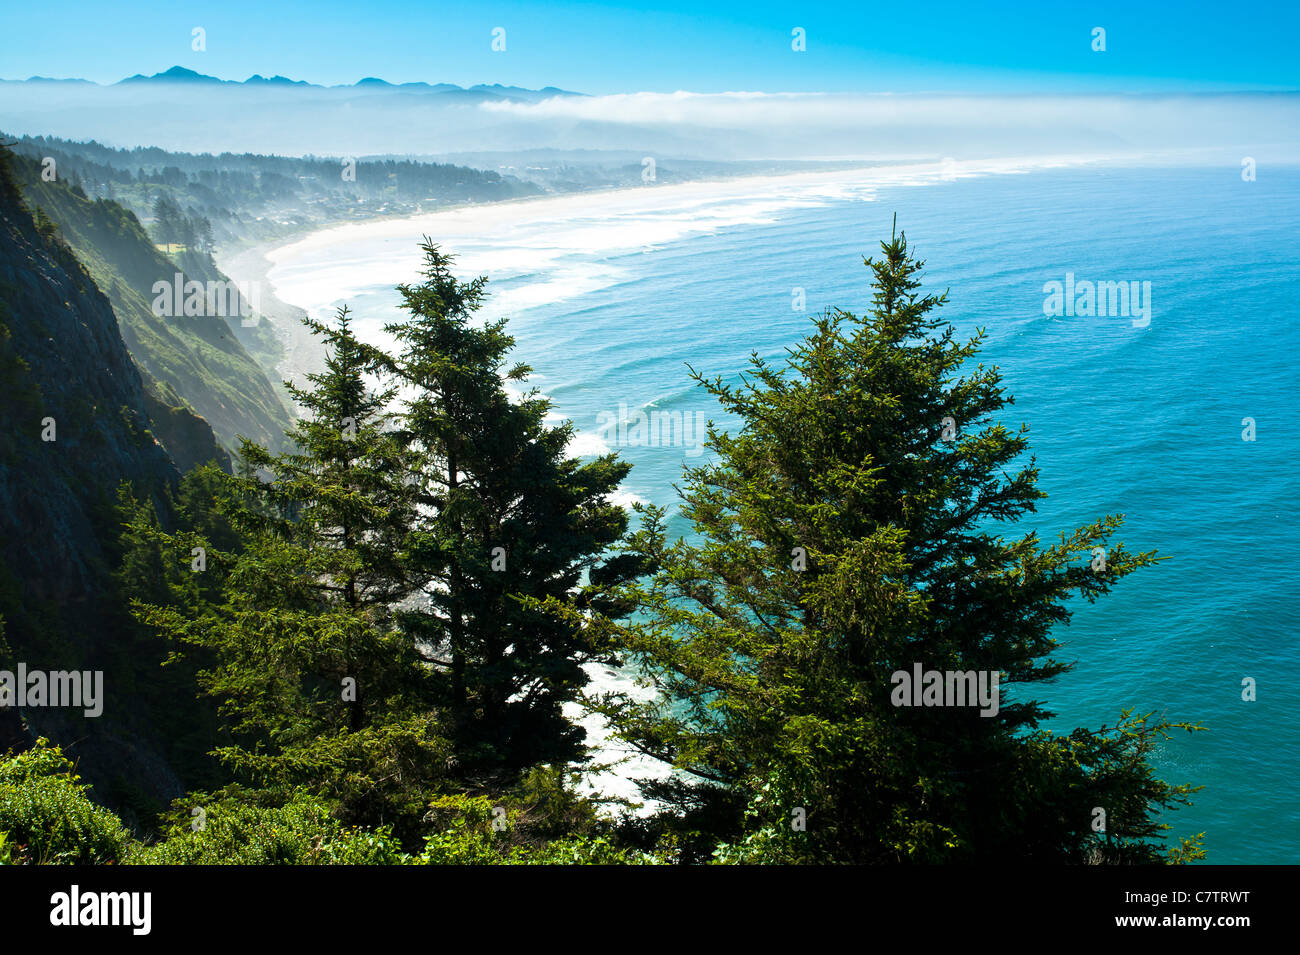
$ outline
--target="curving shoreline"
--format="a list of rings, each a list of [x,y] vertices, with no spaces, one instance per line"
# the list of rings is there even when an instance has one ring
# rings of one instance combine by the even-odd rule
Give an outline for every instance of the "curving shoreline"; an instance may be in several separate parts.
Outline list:
[[[227,257],[219,252],[215,257],[219,269],[233,280],[253,282],[261,291],[261,313],[270,321],[283,349],[283,357],[274,369],[266,369],[273,374],[276,385],[284,378],[300,384],[307,373],[314,373],[321,368],[322,354],[317,342],[301,322],[308,312],[299,306],[284,301],[275,295],[275,287],[267,275],[272,267],[266,253],[283,244],[283,240],[274,240],[238,250]]]

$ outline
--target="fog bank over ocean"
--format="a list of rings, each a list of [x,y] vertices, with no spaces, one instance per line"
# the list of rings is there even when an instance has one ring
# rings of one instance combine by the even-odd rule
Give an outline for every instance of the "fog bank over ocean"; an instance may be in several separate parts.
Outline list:
[[[180,151],[339,156],[559,150],[638,151],[650,156],[718,160],[865,158],[879,159],[1067,154],[1101,156],[1138,151],[1237,149],[1268,162],[1296,157],[1300,136],[1300,94],[1285,92],[1173,94],[970,95],[931,93],[644,92],[596,96],[546,89],[540,91],[498,87],[394,86],[378,83],[330,87],[149,78],[104,86],[86,82],[0,81],[0,128],[11,134],[40,134],[95,140],[117,147],[148,145]]]

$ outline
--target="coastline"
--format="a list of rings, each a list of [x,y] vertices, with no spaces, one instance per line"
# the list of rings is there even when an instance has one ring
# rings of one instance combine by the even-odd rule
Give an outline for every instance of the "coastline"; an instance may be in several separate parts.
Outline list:
[[[434,236],[440,244],[449,244],[468,269],[495,275],[499,268],[481,267],[463,254],[465,246],[509,249],[511,236],[522,228],[573,223],[629,223],[643,226],[648,215],[664,228],[638,232],[631,228],[612,240],[607,236],[584,236],[584,241],[620,242],[619,248],[649,246],[728,226],[728,209],[732,218],[775,215],[784,209],[842,199],[872,200],[880,187],[934,184],[975,177],[1023,174],[1046,169],[1135,160],[1064,155],[970,160],[913,160],[891,163],[864,160],[860,166],[770,175],[735,176],[466,203],[416,214],[389,215],[324,224],[217,256],[219,268],[235,281],[251,281],[262,289],[263,313],[273,322],[285,353],[275,373],[298,384],[306,374],[320,369],[321,355],[315,339],[300,322],[313,305],[283,277],[278,283],[271,277],[281,266],[322,256],[333,247]],[[559,252],[614,253],[616,246],[573,245]],[[409,280],[412,276],[403,270],[387,276],[379,285]],[[331,301],[348,296],[324,294],[321,298]],[[312,276],[316,289],[329,285]],[[699,224],[683,227],[682,221],[697,219]],[[397,259],[374,263],[386,267]]]
[[[1023,174],[1041,170],[1100,164],[1141,164],[1154,160],[1149,153],[1107,157],[1060,155],[959,160],[863,160],[857,165],[837,165],[834,169],[773,174],[741,175],[638,186],[620,186],[570,193],[517,197],[486,202],[467,202],[414,214],[384,214],[363,219],[321,223],[286,236],[257,242],[217,256],[219,266],[231,279],[261,282],[265,314],[287,338],[284,368],[298,373],[311,366],[312,338],[297,335],[301,317],[308,312],[302,305],[279,297],[280,288],[269,278],[278,265],[296,255],[341,242],[424,234],[437,225],[481,235],[495,227],[533,220],[587,219],[624,213],[639,208],[735,201],[759,193],[785,197],[792,203],[856,195],[867,198],[879,187],[929,184],[982,176]]]
[[[270,320],[283,347],[284,355],[274,370],[278,380],[286,378],[299,385],[307,374],[321,370],[323,355],[314,337],[300,322],[309,312],[303,306],[278,297],[279,288],[269,276],[278,263],[274,259],[288,257],[294,250],[348,235],[359,240],[387,232],[409,232],[407,225],[444,217],[463,217],[493,209],[503,218],[513,209],[542,211],[560,204],[590,206],[643,193],[641,187],[617,186],[572,193],[517,197],[486,202],[467,202],[416,214],[383,214],[363,219],[321,223],[284,236],[242,245],[227,253],[219,251],[214,257],[219,270],[236,283],[249,282],[261,289],[262,315]],[[694,180],[654,187],[658,190],[679,191],[691,186],[694,193],[717,186],[771,182],[777,184],[810,177],[839,178],[892,165],[881,161],[864,161],[859,165],[814,172],[804,171],[779,175],[756,175]]]
[[[267,244],[268,259],[278,260],[342,241],[356,241],[400,235],[421,234],[416,224],[458,226],[502,226],[514,215],[522,219],[568,219],[615,214],[645,205],[652,194],[654,207],[676,202],[695,203],[733,200],[761,192],[789,197],[792,202],[807,196],[830,198],[846,190],[870,191],[882,186],[924,184],[990,175],[1027,173],[1038,170],[1112,162],[1102,158],[1064,155],[966,160],[931,160],[888,163],[864,161],[860,167],[771,175],[734,176],[664,184],[651,184],[463,204],[413,215],[389,216],[324,225],[301,236]]]
[[[236,283],[249,282],[261,290],[261,313],[270,320],[285,352],[274,370],[277,383],[284,378],[300,385],[306,375],[321,370],[323,355],[314,337],[300,322],[308,313],[306,307],[279,297],[279,287],[269,278],[279,259],[287,258],[296,250],[346,237],[361,240],[382,234],[424,234],[413,225],[445,217],[462,219],[487,212],[501,219],[522,209],[536,213],[570,206],[569,212],[590,212],[597,207],[644,193],[641,187],[618,186],[581,192],[518,197],[487,202],[468,202],[412,215],[377,215],[367,219],[322,223],[292,234],[240,246],[228,253],[219,252],[214,256],[218,268]],[[822,171],[703,179],[652,187],[670,195],[690,195],[725,186],[768,184],[779,185],[796,181],[841,179],[890,166],[879,161],[863,161],[862,165]]]
[[[260,291],[260,312],[270,323],[282,346],[283,354],[275,369],[264,369],[274,377],[272,382],[278,386],[287,379],[300,387],[307,374],[320,371],[323,366],[323,355],[318,343],[301,321],[308,313],[305,309],[279,298],[268,274],[272,266],[266,254],[283,243],[284,239],[276,239],[241,248],[228,256],[218,253],[213,257],[220,271],[237,283],[248,282]],[[290,407],[290,411],[296,418],[296,408]]]

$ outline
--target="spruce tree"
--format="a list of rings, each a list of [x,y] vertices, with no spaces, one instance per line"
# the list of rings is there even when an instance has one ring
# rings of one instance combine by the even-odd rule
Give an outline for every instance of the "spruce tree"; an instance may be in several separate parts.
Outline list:
[[[581,665],[592,655],[580,627],[538,605],[554,601],[570,608],[598,605],[607,588],[628,578],[633,566],[626,558],[607,562],[603,551],[626,532],[627,514],[608,499],[630,468],[610,454],[585,463],[566,455],[572,424],[546,425],[550,403],[532,390],[513,400],[504,382],[522,382],[530,372],[526,365],[505,366],[513,340],[505,331],[505,320],[483,323],[474,316],[483,302],[485,277],[461,282],[451,272],[452,260],[426,238],[424,281],[398,287],[410,317],[388,327],[401,349],[392,367],[409,396],[404,404],[404,434],[419,458],[415,479],[423,516],[411,550],[411,572],[421,579],[427,601],[407,616],[409,626],[445,678],[446,699],[456,717],[464,764],[518,769],[540,760],[570,759],[578,754],[582,735],[561,712],[588,680]]]
[[[646,791],[690,811],[683,826],[704,833],[702,854],[719,841],[718,858],[729,861],[1150,861],[1158,857],[1161,809],[1185,801],[1190,788],[1158,781],[1147,759],[1155,740],[1177,725],[1124,713],[1116,726],[1058,737],[1038,728],[1049,715],[1032,686],[1063,672],[1054,635],[1070,619],[1069,597],[1097,600],[1126,575],[1157,560],[1112,540],[1123,518],[1109,515],[1044,547],[1033,530],[1001,536],[1042,499],[1024,425],[1011,431],[1000,418],[1009,403],[996,368],[973,363],[984,332],[962,342],[936,314],[948,296],[922,293],[919,262],[900,233],[881,243],[881,258],[864,260],[874,276],[874,297],[867,315],[832,310],[815,318],[810,334],[777,363],[752,355],[750,372],[735,383],[690,373],[741,425],[731,434],[709,426],[707,446],[717,457],[686,472],[681,507],[695,530],[691,540],[668,540],[663,510],[650,507],[629,548],[655,567],[655,574],[627,592],[642,614],[627,626],[593,618],[589,627],[619,644],[660,693],[648,703],[617,693],[598,702],[620,735],[640,750],[671,762],[686,774]],[[999,707],[914,705],[899,689],[919,664],[923,671],[973,672],[999,678]],[[1110,814],[1104,835],[1094,831],[1097,806]],[[1194,857],[1199,850],[1185,841],[1174,857]]]
[[[154,605],[141,610],[146,620],[206,653],[215,661],[198,675],[203,690],[219,699],[234,740],[216,752],[240,780],[284,796],[298,786],[336,801],[349,820],[395,824],[404,835],[413,832],[432,786],[443,774],[450,751],[440,732],[430,676],[394,617],[394,606],[409,594],[404,554],[415,513],[414,495],[407,479],[409,455],[390,427],[387,409],[393,392],[373,389],[367,380],[385,359],[355,337],[345,308],[333,326],[305,320],[328,348],[324,372],[309,376],[310,388],[289,388],[305,414],[288,433],[293,450],[278,456],[248,440],[243,443],[238,477],[207,470],[204,480],[226,482],[232,492],[218,496],[231,510],[228,524],[205,513],[202,523],[212,531],[237,535],[238,549],[222,550],[206,539],[206,570],[220,581],[220,602],[203,612]],[[188,561],[192,535],[170,540],[175,551]]]
[[[153,222],[152,233],[155,243],[167,245],[167,252],[171,251],[170,245],[178,241],[180,211],[176,204],[161,193],[155,200],[152,208]]]
[[[199,671],[213,659],[197,649],[180,656],[163,636],[131,615],[128,608],[165,607],[178,615],[199,618],[221,597],[216,575],[194,571],[207,557],[200,548],[210,539],[191,522],[189,508],[200,499],[209,510],[214,502],[205,496],[225,486],[204,481],[206,468],[196,468],[182,478],[177,500],[165,499],[161,521],[152,499],[137,500],[129,483],[119,486],[118,514],[123,528],[114,545],[119,554],[114,579],[116,590],[111,621],[117,634],[111,648],[109,671],[115,674],[114,685],[123,696],[140,701],[136,708],[160,734],[171,767],[187,786],[217,786],[223,777],[210,751],[221,742],[220,723],[213,700],[194,694]],[[213,466],[212,471],[223,479],[227,476]],[[164,521],[172,531],[164,533]]]

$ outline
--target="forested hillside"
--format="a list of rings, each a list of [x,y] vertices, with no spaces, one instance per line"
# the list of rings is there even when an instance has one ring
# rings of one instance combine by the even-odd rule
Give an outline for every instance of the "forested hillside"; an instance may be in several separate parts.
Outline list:
[[[54,159],[61,176],[81,186],[90,197],[114,199],[143,219],[152,217],[157,199],[164,198],[188,216],[207,225],[208,234],[219,244],[287,235],[312,223],[428,209],[458,203],[492,201],[542,194],[540,186],[496,171],[408,159],[341,157],[293,157],[246,154],[192,154],[147,147],[116,149],[94,142],[79,142],[44,136],[22,136],[14,144],[15,152],[37,160]]]

